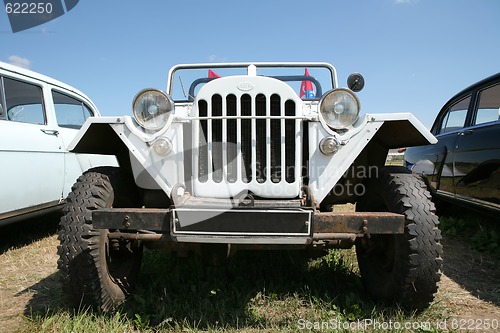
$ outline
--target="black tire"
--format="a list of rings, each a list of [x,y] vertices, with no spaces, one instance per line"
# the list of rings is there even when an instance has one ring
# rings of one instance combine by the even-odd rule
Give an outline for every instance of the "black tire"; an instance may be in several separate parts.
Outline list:
[[[89,170],[82,175],[73,186],[63,210],[64,214],[60,222],[58,236],[60,243],[58,247],[58,263],[65,292],[71,297],[77,306],[90,307],[96,310],[108,311],[115,305],[121,303],[131,291],[137,277],[142,259],[142,245],[137,242],[129,242],[114,240],[111,243],[107,236],[110,230],[94,229],[92,223],[92,211],[103,208],[118,207],[137,207],[138,203],[137,190],[133,182],[122,174],[119,168],[109,167],[102,167]]]
[[[367,186],[367,191],[357,204],[357,211],[385,211],[404,214],[406,218],[404,234],[400,235],[373,235],[369,238],[362,238],[357,241],[356,249],[361,276],[365,287],[375,300],[387,303],[397,303],[407,310],[423,310],[433,301],[441,275],[442,257],[441,233],[438,227],[438,218],[435,214],[435,208],[425,184],[421,178],[404,167],[387,167],[381,169],[377,178],[372,180]]]

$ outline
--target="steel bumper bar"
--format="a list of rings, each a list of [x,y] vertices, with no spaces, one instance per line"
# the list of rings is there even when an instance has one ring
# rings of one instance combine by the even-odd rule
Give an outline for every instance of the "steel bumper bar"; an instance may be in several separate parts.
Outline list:
[[[113,208],[97,210],[92,213],[93,227],[100,229],[111,229],[110,237],[151,241],[160,240],[184,242],[199,242],[255,244],[308,244],[316,240],[332,240],[353,239],[374,234],[404,234],[405,219],[404,215],[384,212],[350,212],[346,213],[334,212],[314,212],[313,210],[296,208],[278,209],[269,209],[247,208],[224,210],[201,208],[147,209]]]

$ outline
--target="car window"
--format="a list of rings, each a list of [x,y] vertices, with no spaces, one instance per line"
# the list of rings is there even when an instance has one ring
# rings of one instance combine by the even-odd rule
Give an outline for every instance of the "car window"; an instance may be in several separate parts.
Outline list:
[[[475,118],[473,124],[476,125],[500,120],[500,84],[496,85],[483,90],[479,94],[479,102],[478,107]]]
[[[464,127],[467,115],[467,113],[471,98],[471,96],[466,97],[468,98],[463,99],[449,108],[442,121],[440,133],[444,133],[460,129]]]
[[[3,79],[0,75],[0,119],[5,119],[5,109],[4,104],[5,106],[3,95],[4,97],[3,90]]]
[[[45,116],[42,91],[41,87],[31,84],[8,78],[4,78],[5,106],[8,120],[18,122],[37,124],[45,124]]]
[[[53,98],[57,121],[58,125],[62,127],[72,128],[79,129],[83,124],[87,118],[93,115],[89,109],[82,101],[58,92],[52,91]]]

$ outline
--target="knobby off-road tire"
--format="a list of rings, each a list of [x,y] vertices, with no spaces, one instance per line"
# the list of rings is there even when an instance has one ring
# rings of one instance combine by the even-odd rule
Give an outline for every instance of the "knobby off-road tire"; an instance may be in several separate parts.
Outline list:
[[[76,306],[85,307],[90,307],[98,311],[108,311],[115,305],[123,301],[130,291],[135,282],[140,268],[142,257],[142,245],[137,242],[128,242],[108,239],[109,230],[95,229],[92,224],[92,211],[104,208],[117,207],[137,207],[138,201],[137,190],[131,180],[123,175],[118,167],[101,167],[89,170],[82,175],[73,186],[63,210],[64,214],[60,222],[58,236],[60,243],[58,247],[58,264],[62,277],[63,289],[73,300]]]
[[[369,238],[358,239],[356,249],[361,276],[365,287],[375,300],[387,303],[397,303],[407,310],[423,310],[433,301],[441,275],[442,257],[441,233],[438,227],[439,222],[435,212],[435,208],[425,184],[420,177],[411,173],[408,169],[401,167],[387,167],[380,170],[377,178],[372,180],[367,186],[367,193],[357,204],[357,211],[385,211],[404,214],[406,218],[404,234],[398,235],[373,235]]]

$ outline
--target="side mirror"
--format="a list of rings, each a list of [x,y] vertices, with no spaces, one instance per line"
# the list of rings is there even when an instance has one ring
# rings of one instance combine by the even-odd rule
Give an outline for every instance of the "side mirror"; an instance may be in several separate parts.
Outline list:
[[[359,73],[354,73],[350,74],[347,80],[347,84],[349,89],[355,92],[357,92],[361,91],[364,87],[365,81],[363,76]]]

